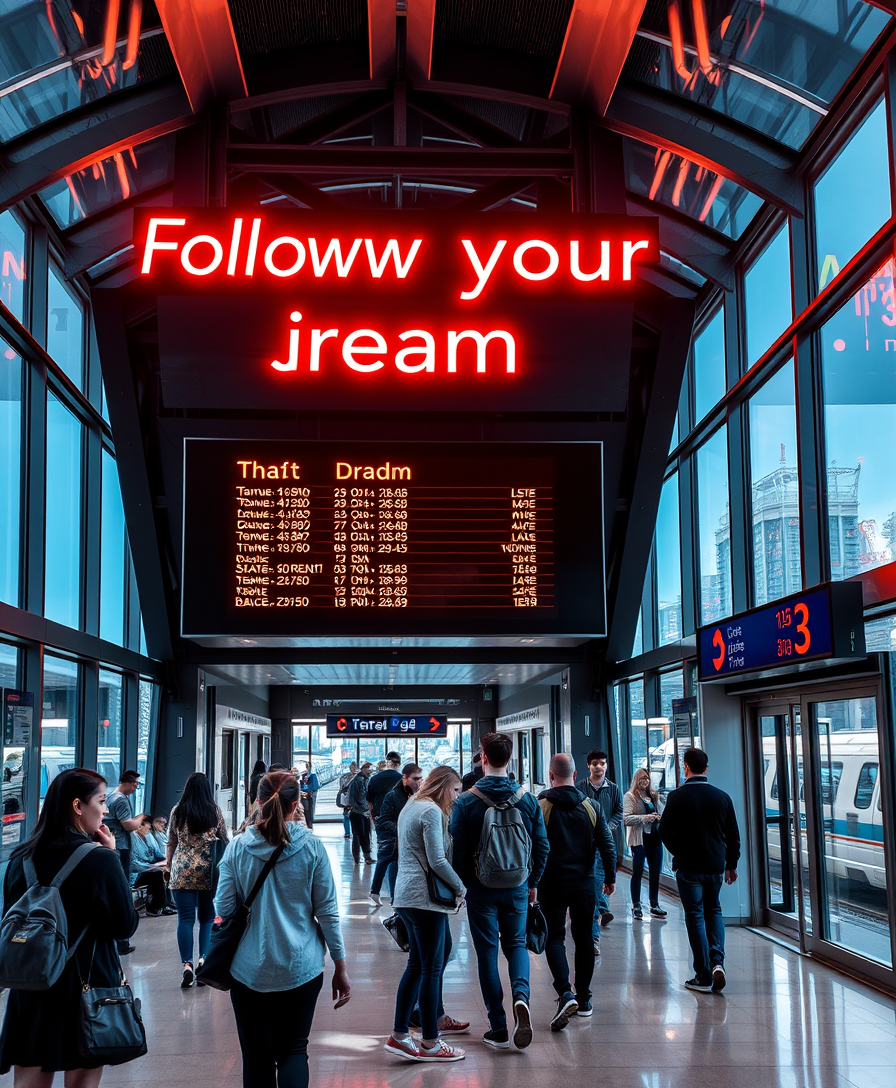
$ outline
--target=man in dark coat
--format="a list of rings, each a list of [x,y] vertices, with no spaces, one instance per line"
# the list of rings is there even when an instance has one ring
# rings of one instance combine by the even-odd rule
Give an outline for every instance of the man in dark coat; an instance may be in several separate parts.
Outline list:
[[[388,873],[390,894],[394,894],[395,881],[397,874],[398,859],[397,852],[397,824],[398,818],[406,802],[420,787],[423,777],[422,770],[415,763],[408,763],[403,767],[398,781],[382,800],[376,824],[377,834],[377,862],[370,888],[369,897],[377,906],[381,905],[380,892],[384,877]]]

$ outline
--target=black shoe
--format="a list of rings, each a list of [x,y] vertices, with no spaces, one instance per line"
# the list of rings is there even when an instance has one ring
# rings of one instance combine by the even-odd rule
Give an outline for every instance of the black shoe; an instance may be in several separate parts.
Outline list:
[[[592,1001],[589,997],[588,999],[577,1001],[577,1015],[587,1017],[593,1016],[593,1008]]]
[[[487,1045],[495,1049],[510,1049],[510,1044],[508,1031],[506,1027],[503,1029],[498,1029],[490,1030],[483,1035],[483,1042]]]
[[[578,1006],[576,999],[570,991],[568,991],[558,999],[557,1010],[555,1015],[549,1024],[552,1031],[561,1031],[567,1026],[571,1017],[576,1014]]]
[[[136,950],[134,946],[128,943],[123,946],[118,946],[118,951],[119,955],[128,955],[132,953]]]
[[[726,974],[724,968],[721,964],[716,964],[712,970],[712,992],[718,992],[724,989],[726,984]]]
[[[687,980],[684,984],[686,988],[697,992],[708,993],[712,992],[713,988],[712,983],[701,983],[696,976],[694,978]]]
[[[650,914],[655,917],[662,918],[667,917],[667,911],[662,908],[660,905],[650,906]]]
[[[185,963],[184,966],[181,984],[181,988],[190,988],[193,984],[195,975],[194,974],[193,965],[190,963]]]
[[[643,917],[643,912],[642,908],[640,904],[634,904],[632,907],[632,916],[634,920],[641,920]]]
[[[162,915],[162,910],[146,910],[146,917],[158,917]]]
[[[531,1016],[529,1006],[525,999],[514,999],[514,1023],[513,1042],[515,1047],[520,1050],[524,1049],[530,1045],[532,1038]]]
[[[600,912],[600,923],[602,927],[607,926],[614,918],[614,914],[608,910]]]
[[[160,914],[163,916],[172,916],[177,914],[176,908],[167,906],[161,910]]]

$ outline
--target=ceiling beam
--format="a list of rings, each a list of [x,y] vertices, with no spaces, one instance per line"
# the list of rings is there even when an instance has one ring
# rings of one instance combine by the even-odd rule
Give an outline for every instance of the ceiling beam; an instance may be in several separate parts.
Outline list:
[[[170,82],[164,85],[152,84],[106,99],[101,99],[87,107],[73,112],[4,147],[0,155],[0,211],[83,168],[118,152],[193,124],[194,120],[187,97],[182,87]]]
[[[261,175],[261,180],[274,189],[314,210],[335,210],[339,206],[337,201],[317,187],[294,175],[278,175]]]
[[[527,648],[512,646],[474,647],[377,647],[265,648],[241,646],[234,648],[204,648],[195,643],[184,641],[184,663],[209,667],[233,665],[244,666],[273,666],[337,664],[347,665],[382,664],[387,665],[488,664],[503,665],[521,664],[535,667],[555,667],[587,659],[587,644],[566,647],[538,646]]]
[[[796,216],[802,216],[802,181],[795,173],[796,155],[779,145],[751,133],[717,113],[701,110],[699,106],[626,82],[619,86],[606,112],[603,123],[610,129],[679,155],[722,176],[755,193],[776,206]]]
[[[407,6],[407,28],[406,65],[407,75],[410,80],[418,83],[429,82],[431,73],[434,32],[435,0],[412,0]]]
[[[512,175],[541,176],[569,176],[573,173],[574,159],[571,151],[535,148],[494,149],[490,148],[407,148],[365,147],[361,148],[307,147],[279,145],[232,144],[228,149],[228,165],[243,172],[290,173],[331,176],[340,174],[374,176],[403,174],[416,177],[489,176]]]
[[[437,94],[411,89],[408,93],[408,105],[462,137],[482,146],[491,147],[519,147],[524,146],[521,141],[499,128]]]
[[[199,113],[214,103],[225,103],[247,97],[247,88],[227,0],[192,0],[156,0],[160,17],[180,75],[194,113]]]
[[[658,218],[660,248],[680,260],[717,285],[727,290],[733,290],[735,286],[733,253],[735,246],[722,236],[675,212],[649,200],[629,194],[627,201],[628,214],[639,215],[648,214]]]
[[[646,0],[575,0],[549,96],[572,105],[585,104],[599,116],[603,116],[615,90],[646,4]]]
[[[278,136],[274,142],[296,144],[311,146],[332,138],[387,108],[393,105],[393,95],[387,89],[373,92],[337,106],[302,125],[298,128]]]
[[[469,213],[491,210],[504,204],[510,199],[530,186],[536,179],[529,177],[518,177],[501,178],[487,185],[462,199],[451,210]]]
[[[382,0],[367,0],[367,10],[370,66],[370,78],[391,80],[395,77],[396,63],[396,15],[395,4]]]

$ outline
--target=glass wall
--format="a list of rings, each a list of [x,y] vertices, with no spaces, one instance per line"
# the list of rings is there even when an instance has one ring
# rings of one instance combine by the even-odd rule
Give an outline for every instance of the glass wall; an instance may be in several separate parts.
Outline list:
[[[744,275],[744,316],[747,368],[753,365],[792,322],[791,279],[791,268],[788,227],[784,224]]]
[[[720,308],[699,335],[695,338],[693,354],[694,400],[694,418],[699,421],[724,395],[726,387],[725,356],[724,313]]]
[[[680,640],[683,634],[681,603],[681,566],[678,475],[671,475],[663,485],[656,524],[655,555],[657,594],[658,638],[659,646]]]
[[[0,213],[0,299],[18,321],[23,321],[26,278],[25,258],[26,232],[10,210]]]
[[[714,622],[731,614],[730,524],[729,515],[727,429],[724,425],[699,449],[696,456],[698,503],[698,526],[700,553],[700,613],[702,623]]]
[[[117,783],[122,770],[127,769],[132,770],[137,768],[122,768],[123,724],[123,683],[121,674],[107,669],[99,669],[99,722],[97,768],[110,783]]]
[[[0,524],[3,528],[0,532],[0,601],[16,606],[19,602],[20,513],[21,507],[22,445],[22,396],[23,370],[22,359],[0,338]]]
[[[80,756],[77,748],[80,731],[79,666],[74,661],[48,654],[44,656],[43,700],[40,717],[40,764],[41,768],[40,801],[42,805],[49,784],[60,772],[78,765]]]
[[[111,454],[103,449],[102,467],[100,601],[100,637],[119,645],[125,645],[125,621],[126,533],[123,507],[116,463]]]
[[[45,539],[45,615],[49,619],[69,627],[78,628],[80,621],[80,588],[82,536],[82,468],[83,424],[50,392],[47,399],[46,528]]]
[[[84,329],[83,306],[67,289],[54,265],[50,265],[48,290],[47,351],[63,371],[80,389],[84,386]]]

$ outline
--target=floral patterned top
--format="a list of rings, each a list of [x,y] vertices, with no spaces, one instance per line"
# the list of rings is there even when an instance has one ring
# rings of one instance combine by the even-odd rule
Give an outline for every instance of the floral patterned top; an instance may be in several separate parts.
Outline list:
[[[173,849],[170,870],[170,889],[186,891],[212,890],[212,873],[215,860],[215,839],[229,840],[221,809],[217,809],[217,825],[200,834],[192,834],[185,828],[180,830],[175,826],[177,809],[176,805],[171,813],[169,821],[169,853]]]

